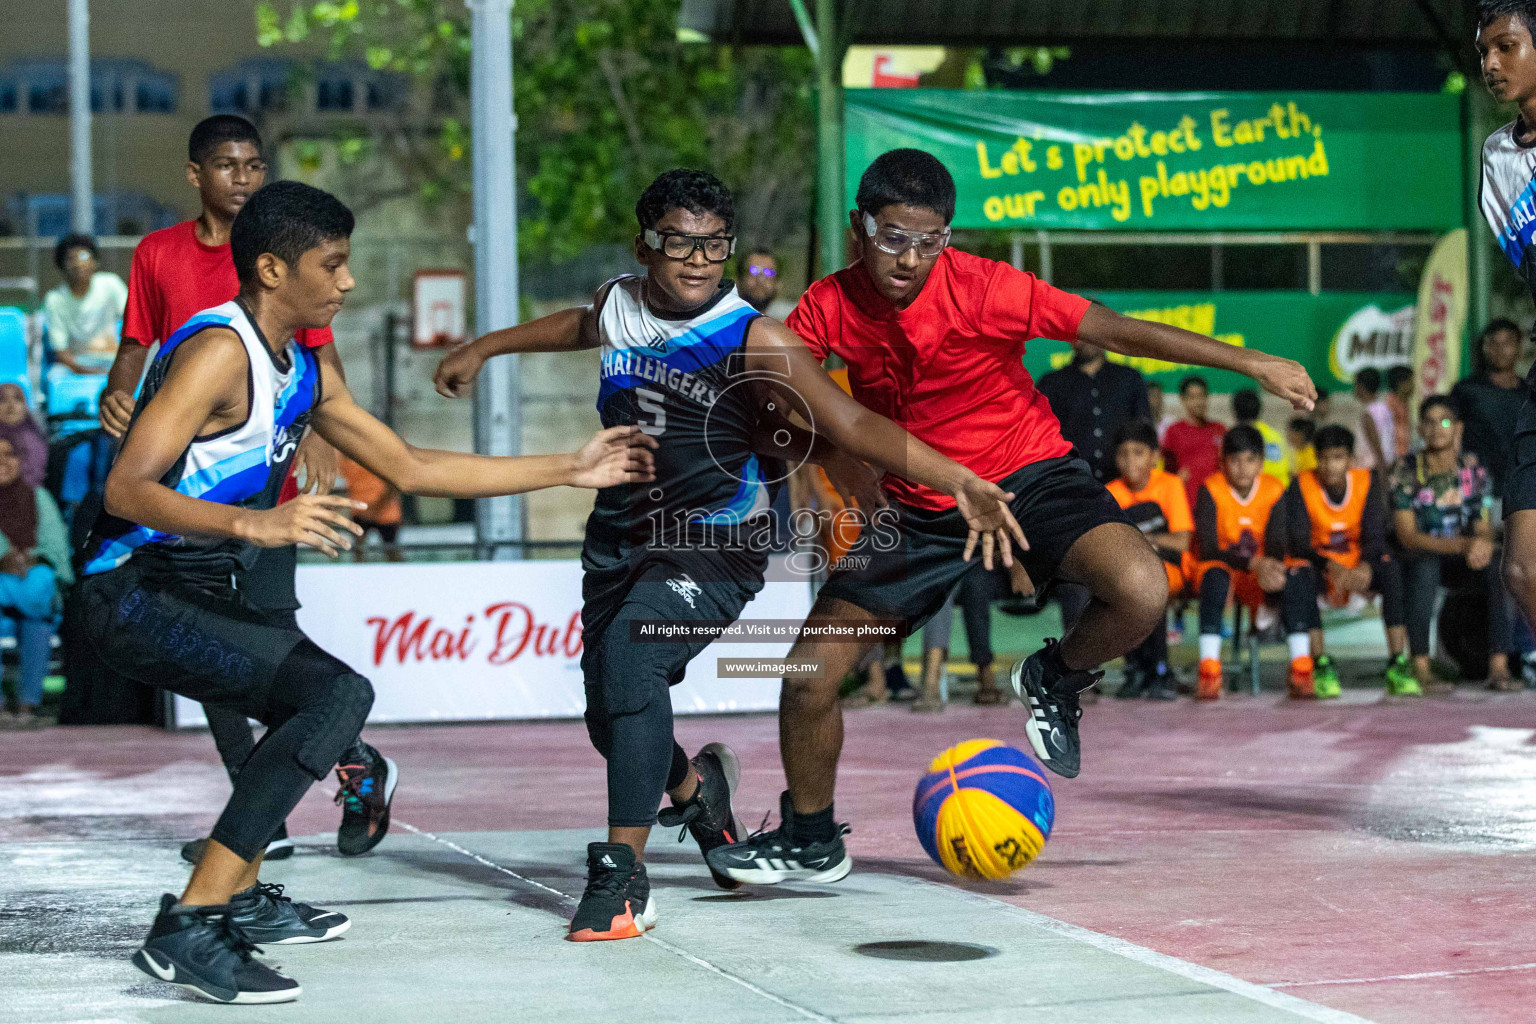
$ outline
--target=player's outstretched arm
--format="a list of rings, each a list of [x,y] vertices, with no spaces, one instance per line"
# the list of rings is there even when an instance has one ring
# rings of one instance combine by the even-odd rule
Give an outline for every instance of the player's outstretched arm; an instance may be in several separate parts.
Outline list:
[[[175,354],[167,378],[139,416],[109,474],[104,495],[106,512],[164,533],[240,539],[263,546],[302,544],[319,549],[332,556],[351,546],[351,537],[363,532],[342,513],[362,505],[338,496],[305,496],[266,512],[215,503],[184,495],[160,482],[196,436],[237,424],[247,415],[247,359],[243,344],[232,330],[212,327],[185,341]]]
[[[1296,361],[1255,350],[1232,346],[1209,337],[1166,324],[1126,317],[1096,302],[1090,305],[1078,328],[1078,339],[1113,352],[1232,371],[1252,377],[1266,390],[1289,402],[1298,410],[1312,410],[1317,396],[1316,389],[1302,366]]]
[[[599,344],[594,307],[574,307],[517,326],[491,332],[455,349],[442,360],[436,372],[434,384],[439,394],[449,398],[468,397],[474,381],[487,359],[500,355],[519,353],[573,351],[594,348]]]
[[[883,470],[954,496],[959,510],[973,531],[980,536],[985,564],[991,569],[993,544],[1001,541],[1004,564],[1011,564],[1008,535],[1023,548],[1028,548],[1024,536],[1006,504],[1015,497],[918,440],[893,422],[861,405],[837,386],[796,333],[771,318],[758,317],[750,326],[746,348],[748,369],[762,374],[764,386],[781,396],[788,408],[802,402],[810,414],[814,429],[846,453]],[[968,559],[973,546],[969,543],[965,555]]]
[[[654,476],[653,450],[658,444],[634,425],[604,429],[577,452],[546,456],[490,457],[411,446],[354,402],[343,381],[322,363],[322,401],[314,413],[313,428],[339,450],[404,493],[433,496],[476,498],[520,493],[556,486],[600,488],[626,483],[648,483]]]

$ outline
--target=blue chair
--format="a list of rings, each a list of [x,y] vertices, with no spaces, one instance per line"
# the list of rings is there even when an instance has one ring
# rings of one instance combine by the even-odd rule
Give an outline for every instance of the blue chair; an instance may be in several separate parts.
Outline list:
[[[26,317],[22,311],[15,307],[0,307],[0,383],[14,383],[21,387],[30,404],[32,394],[29,371]]]

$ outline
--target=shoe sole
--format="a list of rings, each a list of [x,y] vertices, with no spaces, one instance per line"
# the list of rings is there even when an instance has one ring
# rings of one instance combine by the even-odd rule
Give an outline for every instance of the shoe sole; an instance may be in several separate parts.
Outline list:
[[[330,941],[339,937],[350,929],[352,923],[350,919],[346,919],[341,923],[331,927],[322,935],[315,935],[303,934],[280,939],[252,939],[260,945],[281,945],[310,944]]]
[[[302,994],[302,987],[297,985],[290,989],[265,992],[236,992],[232,998],[226,998],[205,988],[203,982],[191,978],[181,979],[182,969],[171,961],[171,977],[166,977],[152,959],[148,960],[142,947],[133,954],[132,962],[139,970],[153,979],[177,986],[192,992],[211,1002],[224,1004],[245,1005],[263,1005],[294,1001]]]
[[[839,863],[830,868],[814,872],[805,869],[751,868],[729,868],[726,873],[738,882],[746,884],[775,884],[785,881],[831,884],[841,880],[851,872],[854,859],[846,854]]]
[[[291,858],[295,852],[295,846],[291,839],[285,838],[269,842],[263,857],[263,861],[279,861]]]
[[[1024,659],[1015,664],[1010,674],[1010,686],[1028,713],[1025,723],[1025,733],[1038,760],[1051,771],[1066,778],[1075,778],[1080,770],[1069,770],[1049,757],[1036,716],[1038,708],[1033,696],[1022,684],[1022,669],[1028,659]]]
[[[338,839],[338,851],[342,856],[353,857],[367,853],[379,845],[388,834],[393,796],[398,783],[399,773],[397,765],[392,759],[386,756],[384,759],[386,766],[385,795],[385,809],[379,824],[379,831],[371,837],[366,846],[350,852],[342,849]]]
[[[718,742],[710,742],[699,750],[699,754],[712,753],[719,762],[727,782],[732,821],[739,826],[740,819],[734,808],[734,796],[738,788],[740,777],[740,759],[728,745]],[[727,876],[722,875],[710,867],[711,875],[718,888],[732,890],[739,887],[740,883]],[[745,839],[744,835],[731,836],[731,842],[739,842]]]
[[[609,941],[641,937],[655,926],[659,916],[654,897],[650,897],[644,910],[640,916],[634,919],[624,928],[602,932],[598,932],[592,929],[583,929],[579,932],[570,932],[566,937],[568,941],[579,942]]]

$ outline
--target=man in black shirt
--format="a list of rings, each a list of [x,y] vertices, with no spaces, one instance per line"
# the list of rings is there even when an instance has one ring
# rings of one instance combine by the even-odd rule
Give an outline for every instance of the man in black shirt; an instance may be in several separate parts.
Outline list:
[[[1062,434],[1091,466],[1096,479],[1104,483],[1116,477],[1113,440],[1123,424],[1136,419],[1151,419],[1151,414],[1146,384],[1141,374],[1128,366],[1108,362],[1103,349],[1083,342],[1075,342],[1072,364],[1045,375],[1037,382],[1037,389],[1046,396],[1061,425]]]
[[[1523,382],[1515,367],[1520,354],[1522,338],[1519,327],[1509,319],[1499,318],[1490,322],[1482,332],[1477,351],[1479,357],[1472,375],[1456,384],[1451,394],[1458,407],[1464,426],[1462,450],[1473,453],[1489,471],[1496,495],[1501,495],[1520,408],[1525,398]]]

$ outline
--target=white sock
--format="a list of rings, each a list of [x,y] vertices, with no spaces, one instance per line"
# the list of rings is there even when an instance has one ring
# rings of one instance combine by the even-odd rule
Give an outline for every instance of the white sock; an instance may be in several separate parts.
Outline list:
[[[1199,655],[1201,660],[1220,660],[1222,637],[1218,634],[1200,634],[1199,639]]]
[[[1310,657],[1310,638],[1308,632],[1291,633],[1287,640],[1291,661],[1304,657]]]

